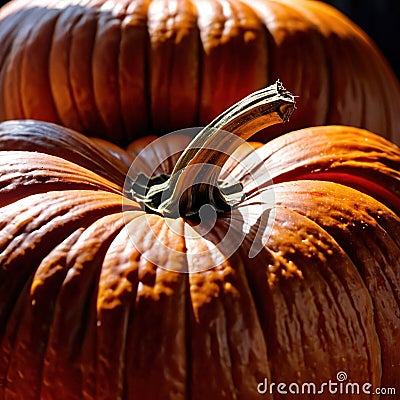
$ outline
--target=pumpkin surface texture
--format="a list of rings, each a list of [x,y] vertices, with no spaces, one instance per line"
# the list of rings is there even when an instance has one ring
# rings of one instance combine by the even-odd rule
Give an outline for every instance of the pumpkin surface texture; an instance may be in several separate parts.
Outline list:
[[[297,385],[310,381],[318,386],[345,371],[351,382],[370,382],[373,387],[396,387],[400,381],[400,353],[392,350],[399,341],[400,265],[400,149],[385,139],[366,130],[343,126],[317,127],[291,132],[255,149],[230,139],[248,136],[259,128],[287,119],[293,109],[293,98],[278,84],[245,99],[202,130],[186,148],[184,135],[162,137],[162,145],[149,145],[135,158],[128,152],[50,123],[25,120],[0,123],[0,399],[237,399],[241,400],[299,398],[274,391],[261,394],[257,388],[264,381]],[[139,172],[154,172],[146,184],[152,187],[142,193],[137,189],[142,182],[132,175],[131,161],[144,166]],[[203,213],[198,198],[216,209],[213,222]],[[223,147],[210,150],[213,141],[224,142],[223,129],[233,130]],[[170,199],[182,188],[177,201],[159,201],[159,187]],[[191,171],[202,164],[222,165],[217,177],[213,168]],[[343,399],[371,399],[377,396],[342,394]],[[228,159],[224,154],[224,147],[236,149]],[[232,203],[232,197],[236,189],[242,194]],[[313,399],[316,395],[304,393],[301,399]],[[207,179],[195,182],[201,171]],[[196,183],[190,187],[183,184],[189,179]],[[214,179],[218,183],[212,189],[208,183]]]
[[[331,6],[317,1],[298,0],[34,0],[14,0],[0,9],[0,120],[21,119],[35,119],[54,122],[90,135],[101,136],[119,144],[125,144],[144,134],[159,134],[186,127],[204,126],[229,106],[248,94],[281,78],[290,92],[301,95],[298,101],[299,110],[286,125],[273,128],[258,135],[257,139],[264,141],[285,131],[322,124],[343,124],[365,128],[399,143],[398,128],[400,124],[400,91],[397,79],[377,48],[357,26]]]

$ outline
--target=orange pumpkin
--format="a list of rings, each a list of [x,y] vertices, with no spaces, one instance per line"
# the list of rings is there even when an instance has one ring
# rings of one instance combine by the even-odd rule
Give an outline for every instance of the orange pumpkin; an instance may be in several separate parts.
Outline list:
[[[288,117],[294,101],[279,85],[249,97],[206,127],[182,153],[182,140],[165,137],[165,143],[149,145],[132,162],[156,166],[148,192],[135,191],[141,183],[127,175],[129,154],[122,151],[105,151],[106,146],[65,128],[38,121],[12,121],[0,123],[0,398],[47,399],[228,399],[291,398],[274,391],[261,395],[267,382],[292,384],[292,390],[304,383],[338,382],[347,372],[349,382],[394,388],[400,381],[400,353],[392,350],[400,339],[398,306],[400,299],[400,149],[377,135],[353,127],[330,126],[305,129],[286,134],[253,151],[241,145],[228,160],[224,148],[237,148],[239,138]],[[179,215],[172,216],[173,201],[156,204],[160,186],[156,179],[162,176],[163,194],[178,198]],[[197,199],[210,200],[216,211],[211,226]],[[242,192],[231,205],[221,204],[233,195],[221,181],[238,184]],[[191,172],[191,168],[224,164],[218,177],[213,168]],[[233,131],[228,141],[219,145],[228,126]],[[196,181],[202,171],[206,173],[202,182]],[[174,172],[169,180],[162,174]],[[167,155],[166,143],[173,143]]]
[[[273,128],[256,137],[263,141],[284,131],[322,124],[343,124],[366,128],[400,143],[397,131],[400,124],[400,94],[399,83],[385,60],[366,34],[335,9],[321,2],[306,0],[173,0],[110,0],[69,0],[61,1],[39,0],[14,0],[0,9],[0,120],[36,119],[54,122],[90,135],[101,136],[119,144],[125,144],[144,134],[159,134],[186,127],[206,125],[217,115],[242,97],[280,78],[292,93],[300,95],[298,100],[299,110],[285,127]]]

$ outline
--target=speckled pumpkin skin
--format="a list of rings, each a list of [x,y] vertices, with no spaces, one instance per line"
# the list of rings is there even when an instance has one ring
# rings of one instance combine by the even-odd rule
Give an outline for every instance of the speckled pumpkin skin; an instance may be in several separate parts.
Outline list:
[[[376,135],[350,127],[330,126],[292,132],[254,150],[273,180],[254,186],[242,166],[250,164],[255,175],[260,165],[252,163],[254,152],[239,151],[241,162],[229,162],[224,173],[242,180],[247,197],[238,207],[220,217],[208,235],[195,241],[187,239],[192,224],[183,218],[168,221],[161,216],[146,214],[136,202],[125,198],[122,212],[122,188],[132,155],[91,139],[54,125],[27,121],[0,123],[0,398],[39,399],[246,399],[285,399],[289,395],[259,395],[256,386],[266,378],[271,382],[322,382],[335,378],[338,371],[346,371],[353,382],[369,382],[376,386],[395,387],[400,381],[400,353],[393,350],[393,344],[399,342],[400,260],[400,149]],[[249,260],[247,251],[254,240],[254,231],[264,232],[256,220],[233,255],[225,259],[222,248],[215,245],[232,223],[238,233],[247,224],[239,216],[257,214],[257,192],[273,191],[275,219],[261,253]],[[145,155],[150,163],[162,159],[163,148]],[[176,272],[181,268],[192,272],[201,264],[213,266],[206,271],[190,274]],[[132,244],[132,233],[143,245],[141,253]],[[173,167],[173,159],[160,165],[160,172]],[[199,254],[206,247],[208,251],[194,261],[186,254]],[[148,254],[158,255],[158,266],[148,261]],[[173,259],[165,243],[180,255]]]
[[[272,136],[295,129],[316,125],[341,124],[363,127],[399,143],[400,109],[400,89],[398,81],[379,51],[367,36],[345,16],[326,4],[308,0],[62,0],[13,0],[0,10],[0,120],[32,118],[54,122],[87,134],[103,137],[124,145],[141,135],[166,133],[180,128],[205,125],[235,102],[252,92],[280,79],[289,91],[297,95],[298,110],[289,123],[258,134],[258,139],[265,141]]]

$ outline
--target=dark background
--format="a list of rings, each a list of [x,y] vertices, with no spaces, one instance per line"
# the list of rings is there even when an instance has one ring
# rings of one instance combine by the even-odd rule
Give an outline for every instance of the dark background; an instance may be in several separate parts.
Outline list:
[[[400,0],[325,0],[325,3],[328,3],[340,10],[360,26],[363,30],[367,32],[384,54],[392,66],[400,80]]]
[[[323,0],[334,6],[340,10],[360,26],[363,30],[367,32],[384,54],[392,66],[399,79],[400,79],[400,0]],[[8,0],[0,0],[0,6],[6,3]]]

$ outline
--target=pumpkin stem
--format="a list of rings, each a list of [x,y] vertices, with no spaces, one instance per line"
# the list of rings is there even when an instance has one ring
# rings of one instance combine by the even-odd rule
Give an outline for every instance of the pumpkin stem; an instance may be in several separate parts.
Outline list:
[[[152,178],[148,178],[143,175],[139,176],[132,185],[131,192],[134,198],[143,203],[148,210],[165,216],[204,217],[208,215],[226,212],[243,199],[241,183],[230,185],[218,180],[223,165],[238,146],[258,131],[277,123],[287,121],[295,107],[294,96],[285,89],[278,80],[276,83],[249,95],[222,113],[198,133],[179,158],[170,176],[160,176]]]

